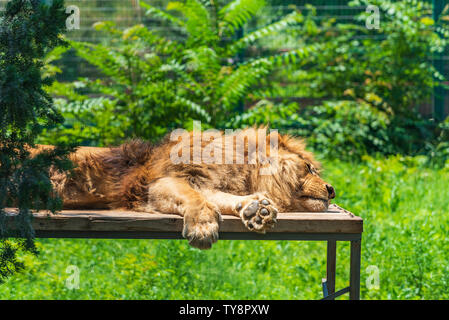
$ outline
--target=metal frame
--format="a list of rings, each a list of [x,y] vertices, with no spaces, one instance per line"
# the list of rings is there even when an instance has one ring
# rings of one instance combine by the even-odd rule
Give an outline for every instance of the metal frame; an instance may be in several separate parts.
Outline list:
[[[323,300],[334,300],[335,298],[348,292],[350,300],[360,300],[360,278],[361,256],[361,233],[359,239],[354,239],[350,240],[350,285],[347,287],[336,292],[335,291],[336,267],[336,240],[328,240],[327,247],[327,278],[322,280],[323,296]]]
[[[305,241],[327,241],[327,259],[326,278],[322,280],[323,300],[332,300],[339,296],[349,292],[349,296],[350,300],[360,300],[360,273],[361,251],[361,245],[362,233],[351,234],[347,233],[277,233],[273,232],[262,235],[257,233],[229,232],[221,232],[219,236],[221,240],[282,240]],[[154,232],[132,231],[121,232],[105,231],[71,231],[67,230],[57,231],[52,231],[36,230],[35,238],[86,238],[109,239],[183,239],[181,232]],[[336,257],[337,241],[350,241],[351,245],[350,256],[350,286],[335,292],[336,266]]]

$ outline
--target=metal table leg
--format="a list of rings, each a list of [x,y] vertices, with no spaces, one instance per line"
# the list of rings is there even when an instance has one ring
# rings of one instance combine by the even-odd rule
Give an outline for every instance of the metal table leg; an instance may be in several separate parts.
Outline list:
[[[350,261],[350,300],[360,300],[360,278],[361,256],[361,240],[351,240]]]
[[[327,276],[326,274],[327,290],[329,295],[335,293],[335,289],[336,269],[336,241],[334,240],[329,240],[327,243]]]

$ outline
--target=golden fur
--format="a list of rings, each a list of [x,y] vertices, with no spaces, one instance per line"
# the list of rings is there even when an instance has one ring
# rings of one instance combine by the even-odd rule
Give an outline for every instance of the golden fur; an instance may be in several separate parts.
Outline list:
[[[231,153],[233,164],[199,163],[192,163],[196,156],[212,146],[233,152],[223,139],[208,140],[187,132],[178,143],[167,138],[160,144],[155,146],[139,140],[134,140],[114,148],[81,147],[70,156],[76,167],[71,175],[51,171],[51,178],[55,188],[64,201],[64,208],[79,209],[107,208],[112,209],[124,208],[141,211],[179,214],[184,217],[184,227],[183,234],[193,246],[204,249],[210,248],[218,238],[218,223],[222,213],[238,216],[249,230],[264,232],[275,224],[277,211],[325,211],[335,194],[332,187],[322,180],[319,175],[319,164],[310,152],[306,151],[303,141],[289,136],[275,134],[278,141],[277,164],[265,164],[257,158],[255,164],[248,164],[251,148],[260,144],[255,135],[255,129],[248,129],[234,133],[231,137],[231,148],[243,147],[244,152],[241,156]],[[173,163],[169,154],[183,147],[190,149],[190,163]],[[220,154],[213,151],[216,161],[225,163],[227,153]],[[272,174],[260,175],[260,168],[268,168]],[[46,146],[39,146],[33,153],[52,147]],[[200,141],[201,148],[193,148],[195,141]],[[265,141],[269,145],[271,135]]]

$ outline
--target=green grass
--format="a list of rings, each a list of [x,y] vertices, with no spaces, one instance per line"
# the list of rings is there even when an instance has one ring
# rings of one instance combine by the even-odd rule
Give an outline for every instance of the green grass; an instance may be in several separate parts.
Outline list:
[[[0,287],[0,298],[5,299],[316,299],[321,297],[321,280],[325,275],[325,260],[326,244],[322,242],[252,241],[219,241],[210,251],[200,251],[189,247],[186,241],[126,240],[66,240],[46,239],[37,241],[41,254],[37,257],[29,255],[22,257],[27,266],[25,271],[12,277]],[[325,161],[325,177],[337,190],[336,203],[350,210],[364,218],[364,232],[362,246],[361,299],[449,299],[449,240],[449,169],[438,170],[426,168],[420,165],[420,160],[396,157],[386,160],[365,159],[363,164],[352,164],[336,161]],[[337,263],[337,290],[347,286],[349,277],[349,244],[338,242]],[[79,289],[68,289],[65,282],[70,275],[66,270],[72,264],[80,269]],[[380,272],[379,289],[368,289],[366,284],[371,266],[376,266]]]

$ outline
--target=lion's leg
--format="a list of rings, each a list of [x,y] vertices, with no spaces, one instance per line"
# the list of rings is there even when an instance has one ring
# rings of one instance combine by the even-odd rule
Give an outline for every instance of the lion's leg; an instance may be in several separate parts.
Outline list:
[[[252,231],[263,233],[274,226],[278,210],[274,206],[274,202],[262,193],[257,193],[243,196],[239,196],[214,190],[203,190],[202,193],[208,201],[217,205],[221,213],[240,217],[245,226]]]
[[[192,188],[184,179],[168,177],[159,179],[151,183],[149,187],[148,202],[146,206],[138,209],[142,210],[155,211],[165,213],[178,214],[184,217],[184,222],[183,235],[189,242],[193,246],[202,249],[209,249],[218,239],[219,220],[221,219],[219,210],[216,205],[206,200],[202,194]]]

